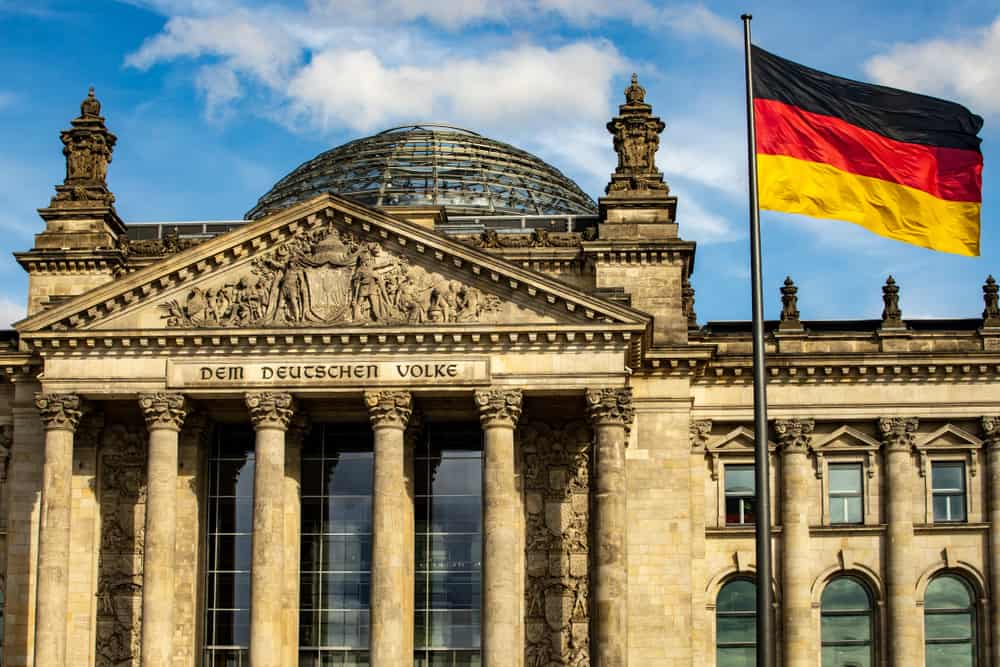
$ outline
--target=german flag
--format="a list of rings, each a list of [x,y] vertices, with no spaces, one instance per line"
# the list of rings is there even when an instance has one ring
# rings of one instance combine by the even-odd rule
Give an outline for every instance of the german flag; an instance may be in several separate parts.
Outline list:
[[[979,256],[982,164],[979,133],[984,121],[961,105],[931,97],[833,76],[790,61],[753,46],[753,89],[760,206],[765,209],[850,221],[883,236],[935,250],[971,256]]]

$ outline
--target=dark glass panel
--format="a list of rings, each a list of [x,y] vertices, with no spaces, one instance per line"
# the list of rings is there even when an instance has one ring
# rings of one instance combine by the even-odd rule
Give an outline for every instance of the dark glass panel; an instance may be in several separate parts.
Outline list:
[[[329,515],[323,532],[356,534],[360,532],[367,533],[371,531],[371,509],[372,501],[371,496],[330,496],[327,501]]]
[[[830,477],[829,484],[831,493],[856,494],[861,494],[862,490],[862,477],[860,464],[834,464],[829,466],[829,471]]]
[[[925,636],[928,641],[941,640],[971,641],[972,637],[973,618],[971,613],[939,613],[926,615],[925,624]]]
[[[934,578],[928,586],[925,595],[925,609],[966,609],[971,606],[972,598],[968,587],[960,578],[950,575],[944,575]]]
[[[481,491],[481,459],[477,456],[469,457],[467,452],[458,452],[452,451],[446,453],[442,459],[428,459],[424,465],[418,465],[416,473],[417,477],[417,489],[429,489],[433,495],[479,495]]]
[[[755,483],[754,470],[752,466],[737,466],[731,465],[725,467],[725,490],[727,494],[742,495],[753,495],[755,491]]]
[[[481,554],[482,540],[480,533],[470,534],[421,534],[417,536],[416,551],[416,566],[418,570],[469,570],[479,568],[482,560]]]
[[[716,667],[755,667],[756,663],[756,652],[754,647],[720,647],[717,651]]]
[[[867,646],[824,646],[822,649],[822,663],[823,667],[872,667],[871,647]]]
[[[717,642],[720,644],[751,644],[755,643],[756,622],[755,616],[720,616],[717,621]]]
[[[971,667],[975,666],[974,647],[969,643],[962,644],[931,644],[926,646],[926,667]]]
[[[210,600],[210,606],[219,609],[248,609],[250,605],[250,573],[213,573],[215,584],[214,588],[215,594],[214,600]]]
[[[756,588],[754,582],[742,579],[737,579],[726,584],[720,592],[717,599],[717,612],[754,612],[756,607]]]
[[[223,571],[249,571],[251,566],[252,552],[252,537],[249,533],[245,535],[231,535],[221,536],[218,540],[216,555],[213,565],[213,569]]]
[[[481,584],[479,571],[471,572],[456,572],[434,573],[421,577],[416,586],[416,599],[424,602],[429,608],[446,610],[455,609],[478,610],[480,606],[480,592]]]
[[[251,533],[253,526],[253,506],[252,497],[243,498],[221,497],[211,503],[215,512],[214,520],[209,524],[211,530],[220,533]]]
[[[861,583],[851,577],[839,577],[829,582],[824,590],[821,603],[822,611],[868,611],[871,607],[870,596]]]
[[[327,482],[326,491],[327,495],[365,495],[371,493],[373,478],[373,457],[371,453],[352,452],[340,454],[337,458],[327,460],[324,465]]]
[[[960,490],[964,489],[965,483],[964,464],[960,462],[936,462],[932,464],[932,484],[935,491],[940,490],[947,491]]]
[[[824,643],[861,642],[867,642],[871,640],[871,626],[870,617],[866,615],[834,615],[832,616],[824,616],[822,622],[822,639]]]

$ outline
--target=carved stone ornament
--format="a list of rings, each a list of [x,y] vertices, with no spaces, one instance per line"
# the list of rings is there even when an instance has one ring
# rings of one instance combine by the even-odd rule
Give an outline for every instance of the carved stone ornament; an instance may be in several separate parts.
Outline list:
[[[682,310],[687,322],[688,329],[698,329],[697,316],[695,309],[695,290],[691,284],[689,278],[685,275],[682,280]]]
[[[175,254],[199,245],[205,239],[199,238],[182,238],[173,230],[166,233],[162,238],[156,239],[137,240],[133,241],[124,236],[120,238],[121,249],[126,256],[135,257],[157,257],[171,254]]]
[[[1000,288],[992,275],[989,275],[983,287],[983,296],[985,307],[983,313],[983,327],[1000,327]]]
[[[76,394],[38,393],[35,396],[35,404],[40,414],[45,430],[64,430],[75,431],[83,414],[83,406],[82,399]]]
[[[291,394],[278,392],[250,392],[245,395],[245,401],[250,414],[251,421],[256,429],[269,428],[287,430],[295,410],[294,399]]]
[[[668,195],[669,189],[656,165],[655,156],[659,146],[659,136],[666,127],[661,119],[652,115],[652,106],[645,102],[645,91],[638,83],[637,75],[633,74],[631,84],[625,91],[626,103],[619,106],[619,114],[607,124],[608,131],[613,135],[614,149],[618,157],[618,164],[606,189],[606,194],[636,193]]]
[[[883,293],[884,308],[882,314],[882,328],[902,328],[903,326],[901,309],[899,303],[899,295],[900,289],[891,274],[882,289]]]
[[[783,419],[774,421],[774,430],[779,447],[785,452],[800,453],[806,453],[810,447],[814,425],[814,419]]]
[[[374,428],[392,428],[405,429],[412,413],[412,396],[410,392],[400,391],[369,391],[364,394],[365,403],[368,409],[371,423]]]
[[[879,430],[883,444],[890,451],[909,451],[916,445],[916,433],[918,426],[918,419],[913,417],[882,417],[878,421]]]
[[[802,325],[800,321],[800,313],[797,307],[797,296],[798,288],[789,276],[787,276],[781,289],[781,297],[782,307],[779,326],[779,330],[798,330],[802,329]]]
[[[83,206],[110,206],[114,201],[114,197],[108,189],[106,180],[108,167],[117,138],[108,131],[100,114],[101,107],[91,87],[88,95],[81,104],[81,115],[71,121],[71,129],[61,132],[61,139],[64,146],[63,153],[66,159],[66,176],[63,184],[55,187],[57,192],[51,203],[51,208],[71,208]]]
[[[707,442],[711,432],[712,424],[712,420],[692,420],[689,425],[689,439],[692,451],[697,452],[703,452],[706,450]]]
[[[981,420],[981,425],[983,436],[983,440],[989,449],[996,450],[1000,450],[1000,415],[983,416]]]
[[[193,287],[183,299],[174,299],[159,305],[169,327],[269,327],[344,324],[365,326],[434,323],[469,323],[494,321],[502,306],[499,297],[429,272],[386,250],[379,243],[364,241],[350,233],[340,231],[331,223],[296,237],[265,252],[251,261],[249,271],[234,281],[207,288]]]
[[[522,408],[522,392],[517,389],[491,389],[487,390],[477,390],[474,396],[479,412],[481,423],[484,428],[495,426],[506,426],[512,428],[516,425],[520,417]]]
[[[9,424],[0,426],[0,483],[4,483],[7,481],[8,469],[13,442],[13,426]]]
[[[573,232],[552,233],[543,229],[533,229],[530,234],[499,234],[496,230],[487,229],[474,238],[473,245],[480,248],[490,249],[511,248],[554,248],[579,247],[583,239],[581,233]]]
[[[179,431],[183,425],[188,409],[186,398],[181,394],[158,392],[156,393],[145,393],[139,395],[139,404],[144,416],[149,430],[160,429],[167,429]]]
[[[634,410],[632,402],[632,388],[603,388],[601,389],[587,389],[585,396],[589,415],[594,425],[621,425],[627,428],[631,426],[634,416]]]

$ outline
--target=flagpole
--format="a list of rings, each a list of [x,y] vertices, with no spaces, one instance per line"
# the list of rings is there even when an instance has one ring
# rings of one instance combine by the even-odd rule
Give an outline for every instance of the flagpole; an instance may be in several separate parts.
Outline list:
[[[753,380],[755,451],[755,494],[756,516],[755,536],[756,550],[756,663],[757,667],[774,667],[775,637],[773,624],[771,579],[772,561],[770,522],[770,499],[768,434],[761,264],[761,241],[759,213],[755,123],[754,119],[751,26],[752,15],[745,13],[742,17],[744,32],[748,147],[751,272],[752,296]]]

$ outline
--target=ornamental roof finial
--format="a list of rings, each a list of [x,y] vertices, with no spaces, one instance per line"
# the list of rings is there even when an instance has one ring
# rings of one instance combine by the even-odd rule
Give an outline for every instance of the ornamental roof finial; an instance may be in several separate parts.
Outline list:
[[[80,104],[81,112],[81,118],[100,118],[101,104],[95,95],[95,88],[90,85],[88,95]]]
[[[645,89],[638,84],[638,75],[633,71],[631,78],[631,84],[625,91],[626,100],[628,105],[643,104],[645,101]]]

